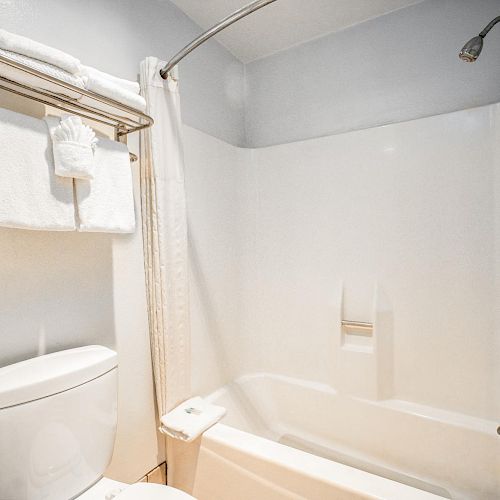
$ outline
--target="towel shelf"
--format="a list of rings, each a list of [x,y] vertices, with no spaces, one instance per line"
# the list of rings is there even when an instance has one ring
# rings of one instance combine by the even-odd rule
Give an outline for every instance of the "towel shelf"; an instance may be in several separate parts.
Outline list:
[[[116,101],[58,79],[6,57],[0,55],[0,70],[6,66],[9,78],[2,75],[6,71],[0,71],[0,89],[4,90],[85,118],[114,127],[116,137],[120,138],[130,133],[149,127],[153,124],[153,119],[140,111]],[[48,83],[51,90],[46,89]]]

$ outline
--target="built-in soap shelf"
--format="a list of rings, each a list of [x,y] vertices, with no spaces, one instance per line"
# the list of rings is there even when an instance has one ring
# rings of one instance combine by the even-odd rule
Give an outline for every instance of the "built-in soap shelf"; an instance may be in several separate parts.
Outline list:
[[[373,349],[373,323],[358,321],[342,320],[341,322],[342,348],[359,352],[371,353]]]
[[[343,350],[347,350],[364,353],[369,353],[373,352],[374,342],[374,322],[369,320],[376,317],[375,312],[376,308],[374,292],[364,293],[366,304],[362,305],[358,294],[356,306],[353,309],[352,304],[346,304],[346,296],[347,290],[342,286],[341,294],[340,315],[340,345]],[[351,288],[351,294],[353,293]]]
[[[389,297],[381,288],[379,284],[375,283],[373,289],[361,288],[366,285],[359,279],[357,289],[351,282],[348,287],[341,282],[335,302],[336,307],[334,352],[335,358],[333,365],[333,384],[340,391],[346,394],[374,400],[391,398],[393,394],[393,357],[394,311]]]

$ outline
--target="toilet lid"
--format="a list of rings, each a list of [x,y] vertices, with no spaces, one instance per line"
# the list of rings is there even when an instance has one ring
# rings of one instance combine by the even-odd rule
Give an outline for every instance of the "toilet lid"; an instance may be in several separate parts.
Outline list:
[[[136,483],[123,490],[116,498],[116,500],[196,500],[191,495],[171,487],[163,485],[150,483]]]

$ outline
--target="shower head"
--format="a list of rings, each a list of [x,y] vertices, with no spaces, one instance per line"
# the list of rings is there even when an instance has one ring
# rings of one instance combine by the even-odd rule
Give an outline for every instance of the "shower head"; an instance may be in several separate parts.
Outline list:
[[[465,44],[459,54],[459,58],[466,62],[475,62],[479,56],[483,47],[483,37],[479,35],[474,37]]]
[[[500,22],[500,15],[491,21],[478,35],[474,37],[465,44],[459,54],[460,59],[466,62],[475,62],[479,56],[482,50],[483,46],[483,40],[488,33],[493,27],[496,23]]]

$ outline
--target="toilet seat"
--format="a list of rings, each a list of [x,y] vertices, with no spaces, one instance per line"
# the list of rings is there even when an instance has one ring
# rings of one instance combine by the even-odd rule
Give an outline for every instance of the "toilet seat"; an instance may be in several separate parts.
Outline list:
[[[177,489],[164,485],[149,483],[136,483],[126,488],[114,498],[117,500],[196,500],[190,495]]]
[[[127,484],[106,478],[103,477],[98,481],[94,485],[78,496],[75,500],[106,500],[106,496],[113,491],[120,491],[129,486]]]
[[[95,485],[79,496],[76,500],[177,500],[195,500],[193,497],[177,489],[164,485],[149,483],[136,483],[131,485],[106,478],[102,478]]]

